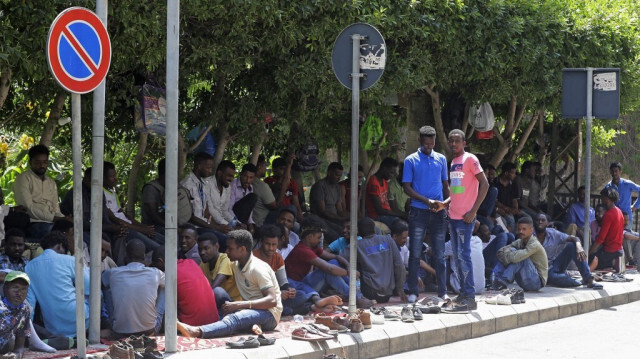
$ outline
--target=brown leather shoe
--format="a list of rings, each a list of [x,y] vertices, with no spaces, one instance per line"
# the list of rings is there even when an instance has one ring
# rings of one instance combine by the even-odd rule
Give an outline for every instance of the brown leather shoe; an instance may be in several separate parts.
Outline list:
[[[372,328],[370,313],[364,310],[360,309],[358,309],[356,313],[357,314],[365,329],[369,329]]]
[[[348,329],[346,326],[339,324],[335,321],[333,317],[321,314],[317,314],[315,317],[315,323],[324,325],[330,329],[331,330],[336,330],[340,333],[342,333],[348,331]]]
[[[364,326],[361,320],[357,318],[352,318],[350,321],[350,323],[349,328],[352,333],[358,333],[364,331]]]

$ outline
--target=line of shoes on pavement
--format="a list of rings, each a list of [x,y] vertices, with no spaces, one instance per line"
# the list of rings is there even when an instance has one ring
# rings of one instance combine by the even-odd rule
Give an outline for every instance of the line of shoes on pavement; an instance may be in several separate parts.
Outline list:
[[[109,348],[109,352],[102,357],[105,359],[160,359],[164,357],[157,349],[157,340],[144,335],[140,336],[131,336],[125,339],[112,343]]]

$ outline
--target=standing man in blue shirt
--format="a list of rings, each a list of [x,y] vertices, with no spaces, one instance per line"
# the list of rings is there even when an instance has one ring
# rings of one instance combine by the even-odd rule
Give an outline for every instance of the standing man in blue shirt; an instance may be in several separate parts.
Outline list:
[[[628,213],[631,226],[633,223],[633,214],[631,202],[632,192],[636,192],[640,194],[640,186],[631,181],[621,178],[622,164],[618,162],[613,162],[610,166],[611,181],[605,185],[605,189],[611,187],[617,190],[619,194],[619,198],[615,205],[624,213]],[[636,201],[633,205],[633,209],[640,209],[640,201]]]
[[[446,225],[445,220],[445,211],[438,211],[438,203],[449,197],[448,168],[446,157],[440,153],[433,150],[436,138],[436,130],[430,126],[422,126],[419,131],[419,137],[420,147],[418,151],[406,157],[402,181],[404,190],[411,199],[411,205],[409,217],[409,273],[407,282],[409,294],[408,299],[410,303],[416,302],[418,293],[418,276],[423,239],[429,233],[434,256],[434,263],[438,288],[438,296],[444,298],[446,294],[446,278],[444,249]]]

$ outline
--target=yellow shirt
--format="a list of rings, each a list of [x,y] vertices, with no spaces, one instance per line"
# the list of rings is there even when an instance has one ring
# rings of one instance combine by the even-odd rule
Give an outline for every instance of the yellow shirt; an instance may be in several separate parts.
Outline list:
[[[229,295],[234,301],[241,301],[242,299],[235,282],[232,268],[232,264],[228,258],[226,253],[220,253],[219,257],[213,270],[210,270],[209,264],[204,262],[200,264],[200,267],[207,278],[209,278],[212,282],[216,278],[218,274],[222,274],[228,276],[228,278],[222,282],[221,286]]]

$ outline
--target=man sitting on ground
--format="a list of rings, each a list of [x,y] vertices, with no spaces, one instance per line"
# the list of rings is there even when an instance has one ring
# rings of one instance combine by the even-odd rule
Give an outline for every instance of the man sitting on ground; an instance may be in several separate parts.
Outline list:
[[[541,201],[540,194],[541,191],[540,184],[535,180],[536,168],[531,161],[526,161],[522,164],[521,173],[518,177],[519,184],[521,188],[521,197],[518,202],[518,208],[533,218],[537,213],[541,211],[540,206]]]
[[[636,232],[629,229],[624,229],[624,239],[623,243],[625,247],[625,250],[629,253],[624,253],[627,257],[627,264],[632,265],[638,266],[640,259],[640,233]],[[624,219],[625,228],[629,227],[629,214],[623,213]]]
[[[473,235],[478,236],[482,242],[483,250],[482,252],[484,260],[485,270],[485,278],[490,278],[490,275],[498,261],[497,256],[498,250],[505,246],[510,244],[515,240],[515,236],[509,232],[500,232],[496,234],[492,234],[487,225],[481,224]]]
[[[572,260],[577,267],[582,277],[582,284],[586,285],[587,287],[601,289],[601,285],[595,283],[590,271],[587,261],[587,256],[580,242],[579,238],[561,232],[555,229],[549,227],[549,223],[547,215],[543,213],[539,213],[535,218],[535,231],[538,239],[545,249],[549,263],[548,284],[559,287],[575,287],[580,285],[581,283],[570,276],[566,271]]]
[[[335,290],[344,297],[349,297],[349,286],[345,277],[348,276],[348,271],[341,266],[348,267],[349,263],[345,258],[323,250],[320,245],[323,235],[323,222],[315,216],[310,216],[303,220],[302,229],[301,242],[295,246],[293,250],[285,261],[285,267],[289,281],[293,286],[297,288],[296,282],[303,282],[317,292],[320,292],[326,286]],[[361,293],[357,293],[356,296],[358,308],[368,308],[375,302],[363,297]],[[311,271],[312,266],[316,269]]]
[[[344,203],[341,198],[341,191],[338,183],[343,173],[343,168],[341,164],[337,162],[332,162],[328,167],[326,177],[317,182],[312,186],[310,194],[311,212],[321,218],[325,227],[327,244],[332,242],[338,238],[338,234],[342,230],[343,221],[349,218],[349,214],[345,209]]]
[[[534,235],[533,222],[530,217],[523,217],[518,220],[517,226],[518,230],[518,239],[512,243],[500,249],[497,256],[499,261],[493,271],[495,278],[492,284],[492,290],[501,290],[506,288],[508,283],[512,283],[515,280],[524,291],[536,291],[545,286],[548,274],[548,262],[546,253],[543,247]]]
[[[388,228],[395,219],[403,217],[403,213],[398,211],[393,211],[389,198],[389,188],[388,181],[392,179],[397,174],[398,162],[391,158],[387,157],[381,162],[379,170],[370,178],[367,184],[365,202],[367,215],[376,221],[383,222]]]
[[[209,280],[215,294],[216,304],[219,313],[221,313],[223,304],[228,301],[232,300],[237,301],[242,300],[235,281],[231,263],[226,253],[219,252],[218,240],[216,236],[210,233],[204,233],[198,237],[198,248],[200,257],[202,261],[200,267],[206,278]]]
[[[255,165],[248,163],[242,167],[239,177],[236,178],[231,182],[230,187],[229,212],[235,216],[242,223],[246,225],[249,231],[253,233],[255,224],[252,218],[252,212],[257,200],[257,195],[253,191],[253,183],[255,179],[255,175],[257,170]]]
[[[112,323],[112,329],[118,337],[127,337],[131,335],[153,335],[158,315],[156,304],[158,297],[158,291],[165,286],[165,276],[163,272],[156,268],[145,266],[145,246],[140,240],[131,239],[126,247],[126,266],[109,269],[102,274],[103,285],[105,289],[105,302],[110,310],[110,319]]]
[[[232,229],[245,229],[248,227],[239,221],[235,215],[229,211],[231,190],[230,185],[234,178],[235,174],[235,166],[232,161],[222,160],[216,170],[215,175],[212,181],[213,186],[209,186],[211,192],[208,198],[208,206],[212,220],[216,223],[225,226],[225,233]]]
[[[242,301],[228,302],[223,305],[224,318],[217,322],[198,327],[192,326],[179,322],[177,324],[178,329],[183,336],[192,337],[211,338],[230,335],[237,332],[246,332],[250,330],[261,332],[275,329],[280,319],[282,311],[281,295],[277,280],[273,271],[269,265],[252,255],[253,239],[250,232],[243,230],[236,230],[228,233],[228,255],[233,262],[232,267],[237,286],[241,293]]]
[[[177,317],[180,322],[196,326],[217,322],[220,318],[217,308],[215,297],[209,282],[197,263],[190,259],[179,258],[177,264]]]
[[[40,305],[44,321],[45,328],[54,335],[70,337],[76,337],[76,316],[75,261],[74,257],[66,255],[67,251],[67,239],[64,234],[54,231],[43,237],[40,243],[44,251],[42,255],[35,258],[26,265],[25,271],[31,281],[27,298],[31,308],[35,308],[36,304]],[[84,278],[85,300],[83,304],[85,311],[85,327],[89,326],[89,312],[88,299],[90,286],[88,269],[84,271]]]
[[[298,235],[294,230],[296,214],[295,208],[291,206],[286,206],[281,209],[278,217],[275,224],[281,224],[285,226],[289,231],[289,241],[293,248],[301,241]]]
[[[267,163],[263,155],[260,154],[256,165],[256,177],[253,184],[255,193],[257,197],[256,205],[255,205],[252,216],[253,220],[257,227],[262,226],[269,213],[270,210],[274,210],[278,208],[275,197],[269,185],[262,180],[266,173],[267,167]]]
[[[4,358],[7,353],[14,353],[16,358],[21,358],[25,350],[25,339],[30,337],[30,322],[31,308],[26,300],[30,281],[29,277],[23,272],[14,270],[6,275],[4,280],[2,300],[0,302],[0,352]]]
[[[296,182],[291,176],[291,169],[295,156],[291,155],[286,160],[281,157],[274,159],[272,163],[273,176],[265,178],[264,182],[269,185],[276,199],[276,203],[279,207],[288,206],[294,206],[298,214],[297,221],[302,220],[302,215],[303,211],[298,198],[299,192],[298,186]]]
[[[196,229],[192,224],[186,224],[180,227],[179,235],[180,253],[183,258],[192,259],[198,264],[202,262],[201,258],[199,254],[198,241],[198,233]]]
[[[516,167],[514,163],[509,162],[505,162],[501,168],[502,171],[500,176],[494,179],[492,185],[498,189],[498,193],[496,205],[497,206],[496,213],[505,219],[507,228],[511,232],[515,232],[515,222],[516,218],[524,215],[522,211],[519,208],[518,202],[521,196],[521,190],[516,180]]]
[[[20,206],[25,209],[30,218],[31,223],[28,228],[27,235],[34,240],[38,241],[45,235],[50,232],[53,226],[53,222],[64,219],[72,220],[71,217],[65,217],[60,210],[57,186],[54,180],[46,175],[49,158],[49,149],[43,145],[37,145],[30,148],[28,153],[29,159],[29,169],[17,176],[13,185],[13,189],[16,206]]]
[[[585,209],[584,202],[586,193],[585,192],[585,186],[580,186],[578,189],[578,199],[576,202],[572,203],[567,212],[566,219],[566,223],[567,227],[566,229],[567,233],[573,232],[577,237],[582,238],[583,234],[585,219]],[[589,223],[595,220],[595,212],[593,208],[589,206]],[[573,225],[576,227],[575,230],[570,227]]]
[[[17,271],[24,271],[27,264],[30,261],[22,255],[25,250],[25,235],[23,231],[17,228],[11,228],[6,233],[4,241],[4,253],[0,257],[0,269],[9,269]]]
[[[357,241],[357,262],[360,273],[361,289],[363,295],[367,298],[375,301],[379,303],[387,303],[392,295],[398,295],[404,303],[407,299],[403,289],[406,271],[396,243],[387,235],[375,235],[375,222],[370,218],[366,217],[358,221],[358,228],[362,239]]]
[[[621,211],[615,204],[618,200],[618,193],[616,189],[612,187],[605,187],[601,192],[601,199],[606,209],[605,213],[602,220],[602,226],[594,242],[589,251],[589,261],[591,270],[607,268],[612,267],[614,259],[622,255],[622,246],[624,226],[624,219]]]

